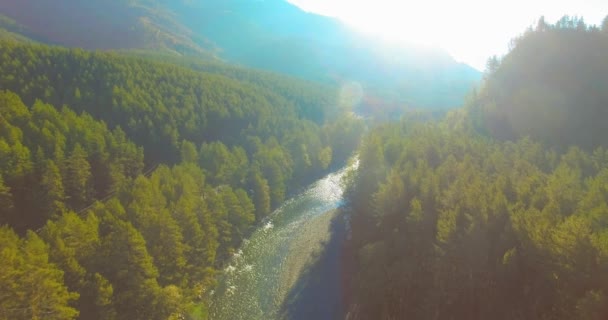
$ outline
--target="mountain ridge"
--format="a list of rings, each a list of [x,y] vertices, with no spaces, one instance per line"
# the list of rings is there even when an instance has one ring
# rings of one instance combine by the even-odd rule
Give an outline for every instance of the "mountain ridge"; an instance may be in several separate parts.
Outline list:
[[[466,93],[480,80],[481,74],[471,67],[457,62],[445,52],[435,49],[406,48],[392,47],[372,37],[361,35],[336,19],[307,12],[286,1],[200,0],[167,1],[163,0],[121,0],[75,3],[65,0],[25,0],[20,2],[0,3],[0,13],[26,27],[37,39],[47,43],[90,49],[141,49],[183,55],[201,56],[206,59],[223,60],[229,63],[268,70],[318,82],[338,85],[350,81],[360,82],[366,90],[404,106],[426,108],[447,108],[461,105]],[[399,92],[391,98],[381,92]]]

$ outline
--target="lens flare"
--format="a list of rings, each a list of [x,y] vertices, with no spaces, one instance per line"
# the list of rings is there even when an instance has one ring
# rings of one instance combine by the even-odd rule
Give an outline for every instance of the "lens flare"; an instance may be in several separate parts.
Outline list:
[[[363,98],[364,94],[364,90],[362,86],[359,82],[354,81],[350,81],[342,85],[339,95],[339,106],[342,108],[347,110],[352,109],[360,104]]]

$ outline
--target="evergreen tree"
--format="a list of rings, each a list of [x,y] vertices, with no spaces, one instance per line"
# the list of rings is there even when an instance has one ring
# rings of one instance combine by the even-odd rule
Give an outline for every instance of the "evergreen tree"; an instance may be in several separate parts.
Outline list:
[[[187,163],[198,163],[198,156],[197,151],[195,145],[191,142],[184,140],[182,143],[180,153],[181,151],[181,158],[182,162]]]
[[[256,216],[259,221],[270,213],[271,204],[270,197],[270,189],[268,185],[268,181],[262,177],[259,170],[254,170],[251,174],[250,181],[251,179],[251,187],[253,191],[253,202],[256,209]]]
[[[42,212],[48,212],[47,216],[43,217],[45,221],[47,217],[59,215],[65,211],[65,207],[64,203],[65,199],[65,195],[61,175],[59,169],[52,160],[48,160],[44,163],[40,185],[40,203]]]
[[[101,218],[100,231],[100,248],[97,261],[99,273],[105,277],[113,285],[114,305],[118,319],[164,319],[169,315],[158,312],[163,302],[160,299],[161,289],[157,282],[158,272],[146,248],[146,243],[141,233],[136,230],[131,223],[119,219],[126,215],[120,203],[112,201],[104,206],[100,206],[95,209],[97,213]]]
[[[87,154],[79,144],[76,144],[70,155],[66,160],[66,169],[65,186],[67,201],[71,208],[80,209],[89,203],[91,194],[91,168],[87,158]]]
[[[71,307],[70,303],[78,298],[78,294],[68,292],[63,283],[63,272],[48,261],[48,247],[38,236],[30,232],[25,239],[21,240],[15,233],[6,227],[0,227],[0,256],[2,260],[0,264],[0,319],[55,319],[59,320],[74,319],[78,316],[78,311]]]
[[[14,211],[15,210],[12,195],[9,188],[5,185],[1,174],[0,176],[0,225],[3,225],[9,222],[13,219]]]

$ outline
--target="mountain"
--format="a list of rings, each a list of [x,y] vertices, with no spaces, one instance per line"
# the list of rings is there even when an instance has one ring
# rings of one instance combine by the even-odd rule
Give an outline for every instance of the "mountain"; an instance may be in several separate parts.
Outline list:
[[[172,17],[168,11],[153,7],[150,2],[125,0],[99,1],[78,1],[27,0],[18,2],[10,1],[0,3],[0,11],[5,17],[2,27],[29,37],[47,43],[89,49],[147,49],[178,50],[179,52],[204,53],[203,49],[191,39],[191,34],[176,21]],[[7,21],[11,22],[7,27]]]
[[[357,33],[335,19],[306,12],[283,0],[181,0],[177,1],[157,0],[123,0],[103,1],[97,0],[78,2],[63,0],[23,0],[25,1],[0,3],[0,12],[20,26],[21,33],[42,42],[89,49],[141,49],[217,58],[233,63],[287,74],[315,81],[333,84],[359,82],[368,94],[381,97],[383,102],[416,107],[429,107],[442,108],[460,105],[465,95],[480,78],[480,73],[469,66],[457,62],[446,53],[437,49],[423,49],[412,47],[396,47]]]

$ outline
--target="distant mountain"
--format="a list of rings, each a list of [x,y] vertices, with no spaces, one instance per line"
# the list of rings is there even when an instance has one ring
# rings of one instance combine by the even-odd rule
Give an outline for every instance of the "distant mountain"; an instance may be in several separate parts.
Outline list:
[[[102,1],[98,0],[85,1],[53,0],[25,0],[21,1],[1,1],[0,6],[0,13],[6,16],[0,26],[15,32],[15,28],[19,28],[19,33],[44,42],[72,47],[79,47],[87,49],[157,49],[172,50],[183,53],[201,53],[205,51],[192,40],[193,35],[176,20],[169,11],[157,6],[151,1],[117,0]],[[11,21],[12,30],[6,26],[6,21]]]
[[[14,20],[29,37],[43,42],[94,49],[139,49],[168,51],[180,54],[202,55],[252,67],[270,70],[320,82],[340,84],[355,81],[361,83],[366,93],[380,98],[381,103],[401,106],[445,108],[460,105],[465,95],[480,78],[480,72],[466,65],[458,63],[446,53],[440,50],[409,47],[392,47],[379,41],[361,36],[335,19],[306,12],[283,0],[94,0],[77,2],[65,0],[23,0],[0,3],[0,13]]]

